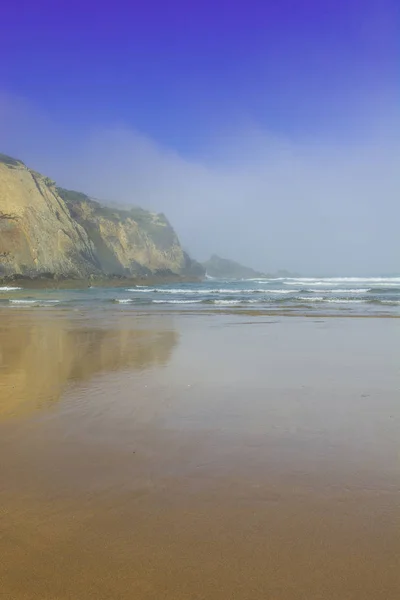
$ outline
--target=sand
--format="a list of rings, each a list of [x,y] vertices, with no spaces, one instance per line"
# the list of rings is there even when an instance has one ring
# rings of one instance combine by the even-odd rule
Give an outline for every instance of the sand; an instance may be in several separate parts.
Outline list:
[[[400,422],[399,319],[247,317],[231,314],[141,314],[8,309],[0,312],[0,599],[15,600],[158,599],[173,600],[395,600],[400,597]]]

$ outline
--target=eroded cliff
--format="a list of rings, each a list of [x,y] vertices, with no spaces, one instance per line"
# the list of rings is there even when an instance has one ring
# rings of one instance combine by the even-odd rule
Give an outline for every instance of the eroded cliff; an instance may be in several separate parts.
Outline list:
[[[137,208],[122,210],[105,206],[81,193],[58,188],[52,180],[30,169],[21,161],[0,154],[0,277],[21,276],[33,277],[44,276],[63,278],[80,278],[108,276],[135,277],[149,275],[175,275],[187,277],[200,277],[204,270],[184,252],[176,234],[164,215]]]

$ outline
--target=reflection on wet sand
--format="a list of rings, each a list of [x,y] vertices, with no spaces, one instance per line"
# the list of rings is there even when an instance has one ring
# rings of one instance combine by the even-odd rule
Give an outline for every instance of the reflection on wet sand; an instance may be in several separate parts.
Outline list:
[[[166,329],[162,330],[137,328],[120,320],[107,324],[98,319],[83,322],[64,316],[57,318],[50,318],[29,311],[18,314],[7,311],[0,322],[0,419],[29,413],[52,402],[57,401],[68,383],[87,381],[97,374],[128,369],[144,369],[150,366],[166,364],[178,339],[176,331]]]
[[[397,600],[400,596],[399,465],[400,409],[398,399],[398,341],[400,323],[387,320],[292,319],[244,323],[240,317],[174,317],[175,334],[169,322],[148,317],[133,323],[131,316],[104,324],[103,317],[74,319],[70,316],[42,320],[39,313],[2,326],[9,347],[1,362],[8,381],[8,414],[19,405],[24,418],[0,420],[0,599],[10,600]],[[27,412],[39,406],[45,393],[48,399],[60,398],[55,410],[40,410],[31,419]],[[13,327],[20,337],[14,347],[11,332]],[[52,377],[51,389],[43,381],[48,374]],[[12,377],[25,383],[13,388]],[[65,386],[73,377],[78,385]],[[26,402],[18,405],[20,393]]]

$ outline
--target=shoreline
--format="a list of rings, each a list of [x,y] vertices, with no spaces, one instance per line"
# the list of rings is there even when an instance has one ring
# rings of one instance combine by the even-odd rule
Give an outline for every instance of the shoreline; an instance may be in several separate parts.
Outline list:
[[[3,278],[0,278],[0,287],[13,286],[17,286],[23,289],[38,289],[42,290],[49,289],[69,289],[102,288],[118,288],[122,287],[143,285],[147,286],[171,284],[176,283],[198,283],[204,280],[197,278],[193,278],[176,275],[166,276],[160,276],[155,275],[146,277],[127,278],[119,277],[99,278],[93,279],[89,278],[83,279],[71,279],[32,278],[15,276]]]
[[[345,312],[341,313],[303,312],[272,310],[252,310],[237,308],[204,309],[200,308],[196,310],[171,307],[170,308],[152,307],[145,310],[141,307],[128,310],[122,308],[127,305],[120,304],[120,309],[114,312],[117,314],[133,314],[138,317],[165,316],[189,316],[198,317],[223,316],[252,317],[253,320],[237,324],[255,324],[261,322],[257,320],[263,317],[303,319],[309,320],[332,319],[400,319],[400,315],[384,313],[365,314]],[[39,310],[50,314],[54,316],[57,314],[68,314],[69,310],[56,305],[38,306],[21,305],[17,308],[19,313],[29,313]],[[81,307],[79,310],[80,314],[93,313],[93,307],[85,308]],[[0,304],[0,312],[5,311],[9,312],[9,308]],[[113,307],[118,306],[118,302],[112,302]],[[278,322],[278,320],[269,322]]]
[[[68,278],[61,279],[45,276],[38,278],[20,277],[4,278],[0,284],[0,306],[52,307],[52,311],[58,305],[63,309],[81,310],[101,308],[107,310],[113,305],[119,305],[117,312],[125,311],[137,314],[182,314],[239,315],[251,318],[285,316],[303,316],[309,319],[329,317],[349,317],[400,318],[400,280],[378,283],[373,279],[360,282],[337,283],[323,280],[310,283],[301,280],[292,282],[214,282],[202,281],[198,278],[177,275],[167,272],[131,277],[93,277],[84,279]]]

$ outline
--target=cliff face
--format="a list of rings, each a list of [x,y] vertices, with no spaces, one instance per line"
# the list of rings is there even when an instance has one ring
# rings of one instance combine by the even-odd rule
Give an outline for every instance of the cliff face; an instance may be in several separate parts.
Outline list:
[[[102,205],[83,194],[59,188],[58,193],[66,203],[73,218],[87,233],[94,248],[102,272],[108,275],[126,275],[160,273],[172,272],[178,274],[190,274],[191,268],[191,262],[182,250],[178,237],[164,215],[150,212],[139,208],[134,208],[130,210],[123,210]]]
[[[17,274],[31,276],[51,273],[67,277],[87,277],[90,273],[99,271],[93,247],[87,234],[79,224],[73,221],[66,205],[56,192],[53,182],[37,173],[28,169],[22,162],[0,156],[0,275],[4,276]]]
[[[86,195],[57,188],[53,181],[29,169],[20,161],[0,154],[0,277],[16,275],[31,276],[50,275],[58,277],[85,278],[89,276],[137,276],[149,274],[174,274],[184,276],[202,276],[203,269],[185,254],[173,229],[164,216],[140,209],[120,210],[103,206]]]

